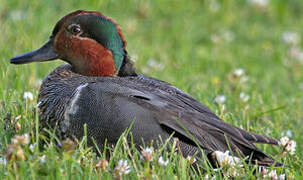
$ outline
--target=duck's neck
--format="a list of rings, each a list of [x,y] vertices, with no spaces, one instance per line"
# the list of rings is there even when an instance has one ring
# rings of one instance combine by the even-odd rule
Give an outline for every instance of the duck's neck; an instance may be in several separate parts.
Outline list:
[[[91,53],[81,57],[81,61],[79,58],[71,63],[72,67],[72,70],[77,73],[86,76],[118,76],[122,77],[127,76],[135,76],[137,75],[133,64],[126,54],[119,69],[116,73],[116,68],[112,54],[108,49],[92,55]]]
[[[101,54],[100,54],[94,58],[91,57],[89,61],[74,61],[72,64],[72,71],[85,76],[117,76],[121,77],[130,76],[135,76],[137,75],[133,64],[130,59],[126,55],[124,58],[120,68],[118,72],[116,72],[114,63],[113,58],[110,52],[106,52]],[[85,62],[89,62],[90,63],[85,63]]]
[[[124,53],[124,56],[118,58],[114,54],[115,52],[106,48],[100,44],[95,41],[85,38],[80,41],[75,40],[77,39],[72,38],[68,48],[71,49],[67,51],[64,46],[57,46],[57,51],[64,52],[65,56],[70,58],[63,58],[72,65],[72,70],[77,73],[82,75],[89,76],[131,76],[136,75],[133,65],[129,59],[127,55],[127,51],[123,49]],[[119,59],[119,66],[116,65]]]
[[[74,61],[72,64],[72,68],[74,72],[81,74],[85,76],[115,76],[116,73],[115,66],[113,59],[113,57],[110,51],[104,51],[101,53],[92,54],[87,54],[87,56],[82,57],[83,59],[78,61]],[[88,58],[90,59],[85,59]]]
[[[73,43],[71,43],[73,51],[72,54],[68,55],[73,59],[67,61],[72,65],[72,70],[77,73],[80,74],[87,76],[114,76],[116,73],[115,63],[111,51],[105,48],[101,45],[94,41],[93,41],[86,39],[84,42],[84,40],[79,43],[78,42],[80,41],[76,41]],[[88,42],[84,43],[86,41],[90,41]]]

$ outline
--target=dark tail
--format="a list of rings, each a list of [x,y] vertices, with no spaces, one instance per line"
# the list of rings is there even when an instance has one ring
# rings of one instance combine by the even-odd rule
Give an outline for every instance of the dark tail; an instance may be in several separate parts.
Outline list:
[[[239,128],[237,128],[241,133],[244,138],[248,141],[252,143],[261,143],[266,144],[279,145],[279,141],[273,138],[268,137],[261,135],[249,132]]]

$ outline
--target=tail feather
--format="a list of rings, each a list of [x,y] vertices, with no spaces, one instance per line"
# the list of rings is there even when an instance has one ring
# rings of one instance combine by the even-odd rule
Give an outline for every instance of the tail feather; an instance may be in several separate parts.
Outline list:
[[[252,136],[254,136],[254,140],[252,140],[249,142],[256,143],[262,143],[266,144],[279,145],[279,141],[273,138],[268,137],[261,135],[253,133],[252,134],[251,132]]]
[[[248,141],[252,143],[261,143],[266,144],[279,145],[279,141],[273,138],[268,137],[254,133],[249,132],[239,128],[237,128],[241,133],[244,138]]]

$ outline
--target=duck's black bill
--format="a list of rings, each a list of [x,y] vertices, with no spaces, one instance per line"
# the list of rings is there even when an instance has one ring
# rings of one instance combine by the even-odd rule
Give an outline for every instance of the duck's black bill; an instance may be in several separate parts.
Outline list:
[[[33,62],[39,62],[53,60],[58,58],[58,56],[54,49],[53,42],[54,41],[50,40],[46,43],[40,48],[36,50],[11,58],[10,63],[15,64],[23,64]]]

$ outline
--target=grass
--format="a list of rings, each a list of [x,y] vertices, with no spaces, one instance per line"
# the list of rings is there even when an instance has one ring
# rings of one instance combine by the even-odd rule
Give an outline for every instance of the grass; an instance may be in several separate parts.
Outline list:
[[[286,32],[295,32],[300,36],[303,32],[303,2],[296,0],[283,1],[277,0],[269,0],[267,5],[263,6],[246,1],[222,1],[216,0],[194,1],[129,0],[103,1],[62,1],[56,0],[52,1],[32,0],[28,2],[13,0],[1,0],[0,13],[1,46],[0,51],[0,120],[0,151],[5,152],[8,148],[12,138],[18,134],[30,133],[31,143],[38,143],[39,138],[33,135],[36,130],[38,120],[35,111],[36,100],[39,89],[39,83],[48,73],[62,62],[58,61],[18,66],[8,64],[10,57],[40,47],[48,38],[54,25],[62,16],[77,9],[96,10],[115,19],[120,25],[126,38],[128,52],[136,64],[138,72],[169,82],[187,92],[214,111],[227,122],[250,131],[279,139],[286,131],[291,132],[291,138],[297,142],[297,150],[294,156],[280,157],[281,149],[267,145],[257,146],[267,153],[286,164],[276,172],[286,174],[288,178],[302,179],[303,147],[302,125],[303,115],[303,78],[302,41],[287,43],[282,39]],[[150,163],[140,159],[140,152],[133,147],[128,147],[122,137],[120,145],[108,149],[112,154],[107,170],[95,169],[98,160],[105,158],[104,154],[98,157],[85,144],[85,140],[76,148],[67,148],[74,145],[68,145],[64,148],[58,148],[56,139],[41,150],[37,148],[31,150],[28,145],[20,145],[25,160],[12,161],[5,165],[0,163],[0,179],[101,179],[110,179],[114,177],[114,169],[121,158],[127,160],[132,171],[123,178],[183,179],[205,177],[205,172],[191,168],[188,161],[171,151],[158,151],[153,154],[153,159]],[[249,79],[243,83],[239,77],[234,77],[233,72],[240,67]],[[253,179],[261,177],[253,175],[253,168],[246,168],[242,178]],[[213,99],[222,93],[226,98],[224,105],[213,103]],[[170,162],[165,168],[157,164],[157,160],[161,155]],[[224,178],[221,174],[208,167],[206,172],[215,175],[218,180]],[[25,91],[33,92],[34,100],[22,98]],[[246,101],[240,98],[241,91],[251,97]],[[2,160],[5,153],[1,153]]]

